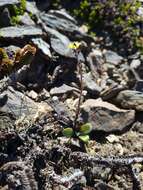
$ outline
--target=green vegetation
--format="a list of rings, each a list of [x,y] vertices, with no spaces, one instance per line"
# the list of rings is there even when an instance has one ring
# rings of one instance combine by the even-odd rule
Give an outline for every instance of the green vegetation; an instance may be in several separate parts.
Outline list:
[[[74,128],[69,128],[69,127],[64,129],[63,131],[63,135],[69,138],[74,137],[75,137],[79,138],[82,142],[86,143],[88,142],[90,138],[89,137],[89,133],[90,133],[92,129],[92,125],[89,123],[87,123],[82,125],[78,128],[77,129],[76,131]]]
[[[11,21],[12,25],[16,25],[19,24],[19,16],[24,14],[26,7],[26,0],[20,0],[20,5],[18,6],[14,5],[10,8],[10,12],[12,16],[11,17]]]

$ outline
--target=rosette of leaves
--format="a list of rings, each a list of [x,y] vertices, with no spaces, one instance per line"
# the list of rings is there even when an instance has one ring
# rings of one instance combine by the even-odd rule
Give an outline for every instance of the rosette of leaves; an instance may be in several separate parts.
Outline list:
[[[82,142],[86,143],[88,142],[90,138],[89,135],[92,129],[92,125],[90,123],[86,123],[82,125],[76,130],[72,129],[74,128],[68,127],[63,129],[63,135],[69,138],[75,137],[79,138]]]

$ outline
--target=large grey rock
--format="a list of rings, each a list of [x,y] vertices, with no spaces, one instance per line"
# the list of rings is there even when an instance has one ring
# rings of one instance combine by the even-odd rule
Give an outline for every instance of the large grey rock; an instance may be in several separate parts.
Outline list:
[[[41,51],[44,56],[44,57],[48,59],[52,57],[52,55],[50,51],[50,45],[41,38],[34,38],[31,40],[33,44],[37,46],[40,51]]]
[[[42,30],[40,28],[33,26],[18,26],[20,27],[14,26],[12,26],[10,27],[1,28],[0,31],[0,39],[8,40],[21,39],[28,37],[42,36],[43,34]]]
[[[117,131],[119,132],[123,132],[127,126],[129,126],[134,121],[135,117],[135,111],[133,110],[126,110],[120,109],[115,106],[114,105],[107,102],[103,101],[100,99],[87,99],[81,107],[81,117],[82,117],[84,122],[89,122],[91,123],[93,127],[93,131],[103,131],[108,133],[109,131],[110,133],[113,132]]]
[[[115,52],[108,50],[110,51],[106,51],[104,55],[105,56],[105,60],[107,63],[111,63],[112,64],[117,65],[122,62],[123,58],[123,57],[120,56]]]
[[[72,20],[68,18],[71,16],[63,16],[63,15],[62,11],[60,15],[60,10],[56,16],[54,13],[54,12],[49,13],[51,14],[43,13],[41,14],[41,18],[46,25],[52,28],[62,32],[65,33],[65,32],[74,33],[79,32],[79,29],[78,28],[73,21],[70,21]]]
[[[0,111],[13,114],[17,117],[23,116],[21,115],[23,114],[28,115],[32,115],[36,113],[37,107],[36,103],[25,95],[20,92],[15,90],[11,87],[8,87],[8,89],[4,91],[1,95],[1,96],[3,95],[7,95],[7,100],[6,104],[2,107],[1,106]]]
[[[66,57],[74,58],[75,56],[72,50],[68,47],[71,42],[66,36],[62,34],[55,30],[48,27],[45,28],[45,29],[48,35],[50,36],[51,46],[54,51],[59,54]]]
[[[0,8],[6,7],[12,5],[16,5],[20,3],[20,1],[18,0],[0,0]]]
[[[143,93],[138,91],[130,90],[126,90],[122,91],[118,94],[116,98],[116,102],[120,104],[123,108],[132,109],[134,109],[138,111],[143,111]]]
[[[47,104],[34,102],[33,100],[24,94],[20,92],[13,89],[13,87],[9,86],[8,88],[1,93],[1,101],[3,98],[3,104],[0,108],[0,111],[9,114],[9,113],[13,115],[17,118],[20,118],[24,116],[29,120],[34,119],[38,113],[42,111],[42,110],[46,112],[50,111],[53,109]]]

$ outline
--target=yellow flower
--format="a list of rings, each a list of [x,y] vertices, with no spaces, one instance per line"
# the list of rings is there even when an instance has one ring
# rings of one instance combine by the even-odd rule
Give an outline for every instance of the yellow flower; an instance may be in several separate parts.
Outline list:
[[[78,50],[81,44],[80,42],[71,42],[68,46],[68,48],[73,49],[75,49],[76,50],[77,48]]]

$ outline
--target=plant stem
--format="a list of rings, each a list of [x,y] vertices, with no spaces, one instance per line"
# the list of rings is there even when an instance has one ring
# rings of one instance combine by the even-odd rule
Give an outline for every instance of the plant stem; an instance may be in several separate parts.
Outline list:
[[[76,110],[74,124],[75,131],[77,128],[77,122],[80,112],[80,107],[82,99],[83,85],[83,80],[82,69],[82,65],[81,61],[78,60],[78,53],[80,52],[76,52],[77,60],[77,67],[78,73],[80,77],[80,91],[78,103]]]

